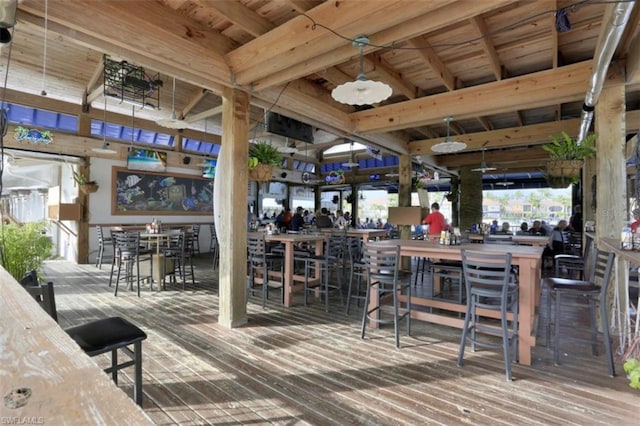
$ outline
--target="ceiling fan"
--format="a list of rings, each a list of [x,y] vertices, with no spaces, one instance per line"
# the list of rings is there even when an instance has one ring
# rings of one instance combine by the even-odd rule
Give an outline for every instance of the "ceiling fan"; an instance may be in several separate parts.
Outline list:
[[[289,138],[287,137],[286,136],[284,146],[279,146],[277,149],[278,152],[283,153],[292,154],[297,152],[296,146],[294,141],[290,146],[289,142]]]
[[[352,140],[350,143],[350,154],[349,161],[341,164],[342,167],[354,168],[359,166],[359,163],[355,161],[355,157],[353,151],[353,146],[354,142]]]
[[[480,167],[472,169],[472,171],[480,172],[485,173],[488,171],[492,171],[497,169],[494,167],[489,167],[485,161],[485,156],[484,158],[485,153],[485,149],[483,146],[482,153],[482,160],[480,164]]]
[[[504,175],[504,180],[499,182],[496,182],[495,185],[504,187],[514,185],[514,182],[510,181],[507,180],[506,173]]]

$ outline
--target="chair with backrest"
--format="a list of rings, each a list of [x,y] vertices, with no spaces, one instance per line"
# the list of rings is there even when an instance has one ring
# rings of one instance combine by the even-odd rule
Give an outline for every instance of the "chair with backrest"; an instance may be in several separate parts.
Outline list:
[[[284,299],[284,257],[280,254],[267,252],[264,234],[258,233],[250,233],[247,238],[247,252],[248,276],[247,289],[252,295],[256,286],[261,286],[262,292],[262,307],[266,307],[266,302],[270,288],[279,288],[281,292],[281,303]]]
[[[590,256],[594,243],[593,238],[587,234],[585,237],[584,252],[583,254],[569,252],[561,254],[556,254],[554,257],[554,277],[560,277],[587,279],[588,274],[588,269],[592,267],[594,258],[596,257]]]
[[[367,323],[387,324],[394,323],[395,348],[400,348],[399,335],[399,323],[402,319],[406,320],[408,336],[411,331],[411,271],[399,271],[400,259],[400,246],[382,245],[374,243],[365,243],[363,247],[363,256],[362,260],[365,265],[365,278],[367,283],[361,332],[361,338],[364,339]],[[377,292],[377,302],[374,307],[370,308],[371,293],[374,288]],[[403,307],[400,305],[399,296],[405,291],[406,301]],[[391,305],[381,303],[386,296],[391,296],[392,301]],[[387,316],[391,314],[391,319]]]
[[[213,267],[215,268],[219,266],[219,244],[215,227],[215,223],[209,224],[210,230],[210,246],[209,248],[213,258]]]
[[[462,264],[467,297],[465,317],[457,363],[460,368],[463,364],[465,348],[468,340],[471,344],[472,352],[478,346],[493,348],[502,347],[503,351],[506,376],[508,381],[512,380],[511,363],[513,359],[517,361],[518,287],[511,279],[511,253],[489,253],[462,249]],[[477,312],[482,309],[499,312],[499,325]],[[485,335],[501,336],[501,344],[491,340]],[[509,311],[513,315],[509,321]],[[480,332],[484,337],[478,336]]]
[[[190,232],[193,234],[192,255],[200,255],[199,236],[201,224],[192,224]]]
[[[615,376],[611,336],[609,331],[608,310],[608,290],[612,281],[611,277],[615,255],[600,249],[593,248],[594,265],[586,271],[585,280],[551,277],[543,279],[543,285],[547,290],[547,346],[553,336],[554,348],[554,363],[559,366],[560,360],[560,340],[587,340],[591,343],[593,356],[598,354],[598,332],[597,310],[599,307],[602,332],[605,346],[607,364],[610,376]],[[584,327],[574,321],[569,322],[562,316],[563,310],[569,308],[587,310],[589,314],[589,327]],[[589,338],[577,334],[581,332],[588,332]],[[565,335],[560,332],[566,330]]]
[[[96,267],[101,268],[104,258],[105,246],[112,246],[112,241],[111,236],[105,236],[101,225],[96,225],[97,236],[98,240],[98,251],[96,259]]]
[[[182,287],[183,291],[185,288],[185,281],[182,276],[182,273],[185,256],[185,235],[183,231],[169,236],[165,245],[161,248],[162,258],[160,259],[161,263],[162,289],[165,290],[167,277],[169,277],[170,283],[175,285],[177,282],[177,277],[181,277]]]
[[[365,265],[362,259],[362,239],[359,237],[346,237],[346,248],[348,256],[347,266],[348,270],[348,284],[345,314],[348,315],[350,308],[351,300],[355,300],[359,307],[360,302],[364,300],[366,296],[364,292],[366,290],[366,286],[363,287],[365,272]]]
[[[117,271],[114,296],[117,296],[120,281],[125,281],[130,290],[133,286],[134,278],[137,285],[137,293],[140,297],[140,281],[143,278],[140,273],[140,262],[149,261],[149,281],[153,279],[152,275],[153,267],[153,255],[154,251],[151,249],[142,248],[140,244],[140,236],[139,232],[114,232],[112,235],[115,242],[115,255],[116,259],[112,265],[112,270],[110,280],[110,284],[113,274],[114,266],[117,265]]]
[[[75,341],[86,354],[92,357],[111,351],[111,366],[103,370],[110,375],[117,386],[118,380],[118,370],[134,365],[134,400],[138,405],[142,405],[143,396],[142,383],[142,341],[148,337],[145,332],[127,320],[121,317],[112,317],[94,321],[66,329],[66,333]],[[35,285],[25,285],[24,287],[54,320],[58,322],[53,283],[38,284],[37,281]],[[130,361],[118,363],[117,350],[122,350],[130,359]],[[128,348],[133,345],[133,349]]]
[[[308,306],[308,294],[317,292],[324,297],[325,305],[325,311],[328,312],[329,306],[329,294],[336,291],[340,297],[341,305],[344,305],[342,291],[342,283],[344,276],[344,264],[347,255],[346,250],[346,235],[343,233],[331,233],[325,237],[323,251],[321,255],[306,252],[294,253],[294,261],[303,263],[305,276],[304,281],[304,305]],[[319,281],[314,283],[310,281],[311,276],[319,277]],[[335,280],[331,279],[332,271],[335,275]]]

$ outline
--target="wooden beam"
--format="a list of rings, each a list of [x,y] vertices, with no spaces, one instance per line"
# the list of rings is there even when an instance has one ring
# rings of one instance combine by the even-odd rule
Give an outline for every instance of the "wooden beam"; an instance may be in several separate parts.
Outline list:
[[[560,68],[533,73],[528,75],[430,96],[350,114],[355,131],[362,134],[384,132],[437,123],[452,111],[456,111],[456,120],[508,112],[514,109],[524,109],[540,107],[561,102],[577,101],[584,96],[588,81],[592,73],[592,61],[586,61]]]
[[[311,10],[304,16],[300,16],[291,20],[269,32],[239,47],[225,56],[238,84],[247,85],[259,79],[286,69],[291,66],[331,51],[338,47],[348,45],[352,55],[358,53],[349,40],[338,37],[327,31],[317,29],[312,25],[314,21],[330,26],[332,30],[341,34],[373,34],[402,23],[416,14],[424,14],[450,2],[450,0],[434,0],[427,2],[414,2],[409,9],[400,1],[368,2],[367,7],[363,7],[361,2],[353,0],[325,2]]]
[[[373,43],[377,45],[386,45],[409,39],[433,31],[441,29],[470,18],[477,14],[487,12],[514,2],[516,0],[486,0],[475,2],[458,1],[443,7],[435,8],[425,13],[420,13],[412,7],[417,3],[412,3],[410,10],[414,12],[415,17],[405,21],[401,25],[393,26],[389,25],[387,29],[374,33],[368,32]],[[358,54],[350,43],[331,44],[326,52],[321,54],[316,51],[311,55],[302,59],[294,59],[286,62],[286,70],[284,66],[279,72],[270,71],[263,76],[252,79],[252,87],[257,91],[312,74],[328,67],[343,63]],[[372,47],[364,48],[365,53],[369,53],[379,49]],[[354,34],[362,34],[356,26]],[[418,2],[417,4],[431,3],[436,6],[434,2]]]
[[[317,5],[317,3],[312,0],[285,0],[299,13],[304,13],[311,9]]]
[[[196,106],[204,99],[208,92],[206,89],[200,89],[189,101],[185,107],[180,111],[178,112],[177,116],[183,120],[191,111]]]
[[[502,68],[495,48],[489,38],[490,33],[487,28],[485,21],[481,16],[478,15],[471,18],[470,21],[471,25],[474,29],[481,45],[487,57],[489,65],[492,70],[497,81],[502,80]]]
[[[87,105],[89,105],[95,100],[99,97],[104,95],[104,84],[102,84],[86,95],[86,97],[85,101]]]
[[[484,158],[488,165],[499,168],[504,167],[508,164],[519,166],[525,161],[531,162],[534,166],[542,167],[541,159],[548,159],[549,154],[541,148],[541,144],[536,146],[526,146],[498,150],[486,151]],[[478,167],[482,160],[482,154],[479,150],[475,152],[444,156],[437,156],[437,165],[452,169],[468,166]],[[487,172],[488,175],[493,172]]]
[[[191,123],[221,114],[224,108],[222,105],[215,107],[190,116],[185,118],[186,122]]]
[[[415,52],[422,58],[424,62],[441,81],[446,88],[450,91],[455,89],[455,78],[454,76],[431,47],[424,37],[420,36],[406,41],[411,48],[420,49]]]
[[[98,80],[102,74],[104,69],[104,60],[99,62],[97,66],[95,68],[88,82],[87,83],[85,92],[88,93],[92,91],[95,86],[98,82]],[[102,88],[104,87],[104,83],[99,86]]]
[[[632,40],[630,47],[628,56],[626,60],[626,65],[625,74],[627,83],[630,84],[640,83],[640,31]]]
[[[364,57],[364,64],[372,67],[374,72],[380,77],[380,79],[391,86],[394,92],[402,94],[409,99],[415,99],[417,94],[417,88],[406,81],[402,77],[397,71],[391,69],[389,65],[385,63],[380,55],[374,53],[374,54]]]
[[[257,37],[275,28],[275,25],[252,10],[240,2],[228,1],[206,1],[206,6],[215,10],[221,15],[253,36]]]

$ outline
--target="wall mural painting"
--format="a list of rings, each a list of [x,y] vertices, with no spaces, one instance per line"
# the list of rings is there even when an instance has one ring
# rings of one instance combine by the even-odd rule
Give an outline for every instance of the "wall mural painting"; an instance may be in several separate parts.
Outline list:
[[[112,215],[213,215],[213,180],[191,175],[146,172],[129,170],[121,167],[112,167],[112,188],[115,188],[112,200]]]

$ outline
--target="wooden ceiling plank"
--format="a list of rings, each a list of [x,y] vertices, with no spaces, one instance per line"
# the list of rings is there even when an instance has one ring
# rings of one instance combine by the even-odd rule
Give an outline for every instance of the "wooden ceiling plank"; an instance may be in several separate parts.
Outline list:
[[[328,68],[317,73],[317,75],[325,79],[335,86],[337,86],[346,82],[353,80],[353,77],[346,73],[342,71],[337,67],[328,67]]]
[[[626,76],[626,83],[631,84],[640,83],[640,32],[637,33],[630,45],[629,54],[626,60],[626,68],[625,72]]]
[[[470,21],[471,25],[474,29],[481,45],[488,59],[490,67],[492,70],[497,81],[502,80],[502,69],[498,55],[496,50],[489,38],[489,33],[484,19],[480,16],[474,16]]]
[[[560,102],[576,101],[584,96],[587,83],[592,73],[592,61],[587,61],[560,68],[538,72],[527,75],[425,97],[350,114],[356,132],[365,134],[391,131],[436,123],[453,110],[458,120],[476,117],[480,115],[489,115],[509,112],[515,109],[525,109],[546,106]]]
[[[373,68],[380,78],[381,80],[390,85],[395,92],[401,93],[409,99],[416,99],[417,88],[405,81],[397,71],[391,69],[388,65],[384,63],[380,55],[374,53],[374,54],[364,57],[364,64]]]
[[[58,24],[71,30],[107,42],[115,52],[134,52],[141,56],[163,64],[182,64],[181,69],[188,69],[193,73],[197,73],[219,82],[230,84],[230,71],[222,54],[216,49],[229,44],[228,39],[205,27],[197,27],[193,21],[183,18],[158,4],[151,2],[144,2],[144,13],[132,14],[127,2],[100,1],[100,2],[80,0],[70,1],[51,0],[48,4],[48,15],[49,25]],[[44,16],[43,3],[35,0],[26,0],[19,5],[19,9],[40,17]],[[148,14],[154,14],[155,20],[148,20]],[[157,16],[164,12],[164,18]]]
[[[640,27],[640,7],[636,6],[631,13],[628,23],[619,43],[616,50],[615,57],[620,58],[626,57],[634,53],[637,54],[637,48],[635,51],[632,46],[634,40],[637,40],[640,33],[639,29]]]
[[[416,53],[422,58],[425,63],[442,82],[445,87],[449,90],[455,90],[455,77],[446,66],[423,37],[419,37],[408,40],[407,42],[412,48],[417,49]]]
[[[299,13],[305,13],[309,10],[310,10],[316,6],[317,6],[317,3],[312,0],[286,0],[288,4],[289,4]]]
[[[477,117],[477,119],[483,127],[485,130],[489,131],[493,130],[493,127],[489,119],[485,117]]]
[[[227,19],[253,36],[257,37],[275,28],[275,25],[252,10],[240,2],[230,1],[207,1],[202,4],[215,10]]]
[[[485,0],[476,2],[457,2],[417,16],[398,25],[376,33],[369,34],[371,41],[377,45],[388,45],[444,28],[455,23],[466,20],[479,13],[483,13],[512,3],[517,0]],[[275,73],[258,78],[252,82],[253,89],[257,91],[295,79],[300,78],[318,71],[344,62],[355,55],[353,46],[349,44],[333,48],[329,51],[294,63],[289,62],[287,68]],[[365,48],[365,52],[370,53],[378,48]]]
[[[187,104],[182,110],[178,112],[177,116],[182,119],[186,117],[191,111],[194,108],[203,100],[207,93],[207,89],[201,89],[191,98]]]

